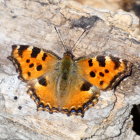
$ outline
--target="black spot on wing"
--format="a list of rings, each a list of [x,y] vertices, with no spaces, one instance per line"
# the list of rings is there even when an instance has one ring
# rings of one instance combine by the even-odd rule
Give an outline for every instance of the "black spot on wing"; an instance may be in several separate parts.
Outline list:
[[[104,67],[105,67],[105,56],[97,56],[96,60],[99,62],[99,66]]]
[[[114,69],[118,69],[120,66],[120,60],[119,62],[120,59],[116,57],[111,56],[110,59],[111,57],[111,59],[114,63],[115,64]]]
[[[28,66],[31,68],[35,65],[32,63]]]
[[[47,86],[47,82],[45,78],[40,78],[42,79],[38,79],[39,84],[41,84],[43,86]]]
[[[27,58],[26,63],[29,63],[30,61],[30,59],[28,59]]]
[[[31,57],[34,58],[36,58],[38,54],[39,54],[41,50],[39,48],[35,47],[32,49]]]
[[[25,50],[28,50],[26,49],[30,46],[26,45],[20,45],[19,49],[18,47],[18,52],[19,56],[23,56],[22,55]],[[14,46],[13,44],[12,48]],[[15,46],[16,46],[16,45],[15,44]]]
[[[100,72],[99,71],[99,75],[102,77],[104,77],[104,73]]]
[[[100,81],[100,85],[103,85],[104,83],[104,81]]]
[[[42,69],[42,65],[39,65],[36,67],[37,71],[43,70]]]
[[[88,83],[90,82],[85,81],[81,87],[80,90],[83,91],[87,91],[91,88],[89,87],[92,87],[92,84]]]
[[[31,76],[31,72],[27,72],[28,76],[30,77]]]
[[[96,76],[94,72],[92,71],[91,70],[90,75],[91,77],[95,77]]]
[[[48,54],[44,53],[42,59],[44,62],[46,59],[47,55]]]
[[[109,70],[107,69],[105,69],[105,73],[109,73]]]
[[[90,67],[94,65],[93,64],[92,59],[88,60],[88,62]]]

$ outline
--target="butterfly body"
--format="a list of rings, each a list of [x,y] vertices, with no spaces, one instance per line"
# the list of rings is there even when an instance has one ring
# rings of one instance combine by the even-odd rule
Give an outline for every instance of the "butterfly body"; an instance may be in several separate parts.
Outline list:
[[[98,98],[100,94],[100,90],[105,90],[109,88],[113,88],[124,76],[130,75],[131,71],[132,64],[125,60],[120,59],[116,57],[106,56],[86,57],[78,58],[80,59],[75,59],[73,54],[69,51],[66,51],[63,56],[63,58],[58,57],[57,55],[50,51],[48,51],[35,47],[24,45],[13,45],[12,48],[13,48],[11,56],[9,57],[15,65],[20,75],[20,78],[28,84],[29,88],[28,92],[37,105],[38,110],[45,110],[51,112],[49,113],[56,112],[63,112],[69,115],[74,114],[83,116],[85,111],[91,106],[95,105],[98,101]]]
[[[63,103],[64,105],[64,102],[68,96],[68,94],[70,89],[68,88],[72,88],[72,87],[74,83],[74,81],[77,75],[77,68],[70,52],[66,52],[63,57],[60,61],[58,65],[60,66],[58,66],[59,70],[58,68],[59,73],[56,79],[56,91],[55,93],[58,100],[58,103],[61,107]]]

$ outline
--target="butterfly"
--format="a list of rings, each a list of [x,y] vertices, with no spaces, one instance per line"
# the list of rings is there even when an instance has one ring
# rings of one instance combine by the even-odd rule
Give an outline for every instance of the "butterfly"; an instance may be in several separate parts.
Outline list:
[[[37,105],[37,110],[42,110],[47,111],[50,113],[57,112],[66,113],[68,116],[73,114],[78,115],[84,116],[85,111],[90,107],[95,105],[98,101],[98,97],[100,96],[100,90],[105,90],[114,88],[124,77],[130,75],[131,71],[132,64],[127,60],[123,60],[119,58],[111,56],[101,56],[101,55],[94,57],[85,57],[75,58],[71,50],[67,49],[61,58],[57,55],[51,51],[42,49],[36,47],[25,45],[12,45],[12,52],[10,57],[8,57],[14,64],[16,68],[17,72],[19,72],[19,78],[26,82],[29,87],[28,93]]]

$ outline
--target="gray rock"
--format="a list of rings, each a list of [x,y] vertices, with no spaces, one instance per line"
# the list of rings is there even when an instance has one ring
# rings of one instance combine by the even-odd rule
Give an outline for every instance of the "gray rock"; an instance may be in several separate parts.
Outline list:
[[[60,2],[33,1],[12,0],[10,1],[1,2],[0,7],[0,85],[0,139],[24,139],[28,140],[32,139],[37,140],[37,139],[48,140],[70,140],[89,139],[100,140],[107,139],[112,140],[133,139],[138,140],[140,138],[132,129],[133,124],[132,117],[130,114],[132,108],[134,104],[140,104],[140,45],[138,33],[138,18],[131,14],[124,12],[118,12],[114,13],[106,10],[100,10],[82,6],[80,6],[72,1],[67,2],[64,0]],[[62,46],[55,30],[54,29],[54,25],[60,30],[61,36],[67,46],[72,47],[84,30],[87,29],[87,35],[83,36],[77,43],[76,47],[73,52],[76,57],[80,57],[84,55],[113,55],[129,61],[133,63],[132,75],[126,78],[117,86],[115,90],[101,91],[101,96],[99,97],[99,101],[96,105],[85,112],[85,116],[82,118],[79,116],[71,116],[69,117],[64,114],[58,113],[49,114],[48,112],[36,111],[36,105],[26,92],[27,92],[27,84],[20,81],[17,77],[18,75],[15,71],[15,69],[11,62],[7,59],[11,52],[11,45],[16,44],[24,44],[31,45],[53,51],[61,57],[63,56],[64,50]]]

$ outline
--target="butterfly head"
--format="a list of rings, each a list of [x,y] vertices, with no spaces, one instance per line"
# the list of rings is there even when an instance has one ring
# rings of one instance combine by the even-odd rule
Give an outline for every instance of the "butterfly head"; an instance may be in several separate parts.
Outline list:
[[[71,50],[66,50],[66,51],[63,56],[64,58],[69,57],[73,59],[74,57],[74,56]]]

